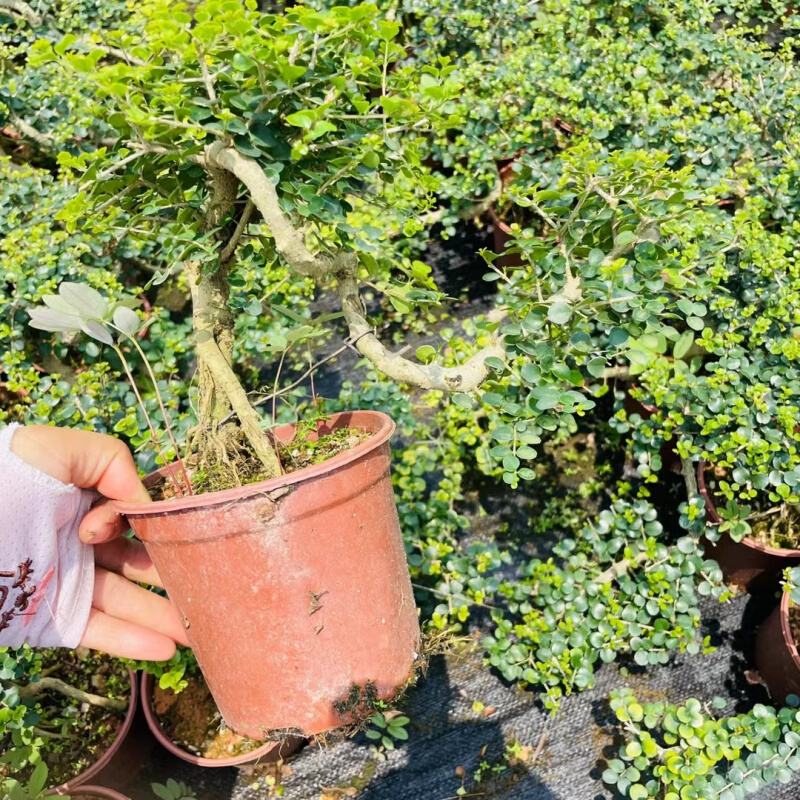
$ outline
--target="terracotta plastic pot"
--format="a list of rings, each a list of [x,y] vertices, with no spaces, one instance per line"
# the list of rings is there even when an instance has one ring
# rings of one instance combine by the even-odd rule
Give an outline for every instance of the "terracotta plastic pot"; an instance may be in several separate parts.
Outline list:
[[[357,411],[334,415],[317,429],[320,436],[342,428],[362,429],[373,434],[359,445],[320,464],[275,479],[230,490],[146,504],[115,504],[147,547],[171,598],[185,618],[188,638],[218,708],[231,729],[257,741],[286,734],[312,736],[351,722],[359,698],[391,700],[412,676],[419,651],[420,632],[391,483],[389,440],[396,426],[388,416],[374,411]],[[286,443],[294,436],[294,426],[283,426],[274,431]]]
[[[53,789],[51,795],[67,795],[75,792],[80,788],[83,792],[83,787],[89,780],[97,775],[108,766],[123,744],[129,733],[135,717],[138,699],[138,686],[135,673],[129,669],[131,692],[129,704],[125,718],[112,744],[98,760],[89,768],[71,780]]]
[[[800,695],[800,657],[791,631],[789,615],[790,605],[790,595],[784,591],[780,605],[773,612],[759,630],[756,642],[756,667],[761,677],[769,690],[771,697],[778,703],[784,703],[788,695]]]
[[[286,758],[300,748],[305,740],[299,737],[289,737],[281,742],[269,742],[258,748],[242,755],[221,759],[212,759],[194,755],[179,746],[165,733],[153,708],[153,696],[155,685],[154,676],[143,673],[141,677],[141,700],[144,715],[151,732],[161,745],[172,754],[193,765],[212,768],[236,766],[255,762],[266,763]]]
[[[780,549],[770,547],[748,538],[736,543],[725,531],[717,543],[708,543],[705,548],[707,557],[716,560],[722,570],[725,581],[744,588],[751,593],[777,589],[785,568],[800,564],[800,550]],[[705,483],[706,462],[700,461],[697,468],[697,476],[698,488],[704,499],[708,519],[714,524],[720,524],[722,520],[717,511],[712,494]]]
[[[500,256],[495,260],[494,264],[500,268],[511,268],[521,266],[523,262],[520,254],[516,253],[504,255],[506,247],[512,238],[512,232],[510,226],[503,222],[497,214],[494,206],[490,206],[489,213],[493,227],[493,242],[494,252]]]

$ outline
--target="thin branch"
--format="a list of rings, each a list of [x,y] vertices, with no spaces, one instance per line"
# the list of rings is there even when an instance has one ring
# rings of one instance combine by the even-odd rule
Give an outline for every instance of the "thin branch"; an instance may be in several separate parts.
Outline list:
[[[505,349],[501,336],[495,336],[493,343],[476,353],[464,363],[456,367],[444,367],[435,363],[421,365],[387,349],[374,333],[365,316],[366,311],[359,292],[356,257],[352,256],[337,274],[338,284],[337,288],[343,313],[352,339],[357,341],[356,346],[360,353],[386,375],[396,381],[426,389],[434,389],[446,392],[471,392],[478,388],[492,372],[486,364],[486,360],[493,357],[505,362]],[[505,313],[499,310],[495,318]]]
[[[328,362],[332,360],[350,347],[348,344],[341,347],[332,354],[310,366],[299,378],[287,386],[271,394],[263,396],[253,403],[253,407],[257,407],[265,404],[289,392],[298,386],[315,371]],[[235,412],[232,412],[217,424],[219,428],[236,416]]]
[[[11,114],[9,118],[12,127],[20,134],[32,140],[44,148],[50,148],[54,146],[55,142],[52,136],[39,131],[22,118],[15,114]]]
[[[220,262],[225,265],[233,256],[240,240],[249,223],[252,213],[255,208],[255,204],[253,203],[252,199],[248,198],[247,202],[234,232],[229,241],[225,246],[220,255]]]
[[[71,698],[95,706],[119,711],[123,711],[127,709],[129,701],[127,700],[108,698],[81,690],[57,678],[45,677],[24,686],[19,687],[20,698],[27,699],[35,698],[46,691],[54,691]]]
[[[125,62],[130,65],[143,67],[148,65],[146,62],[131,55],[122,49],[94,42],[86,42],[86,45],[102,52],[109,56]]]
[[[32,7],[22,0],[0,0],[0,9],[8,11],[23,18],[34,28],[40,26],[43,21],[42,16],[35,12]]]
[[[443,599],[454,600],[458,602],[462,601],[466,604],[473,605],[493,610],[501,610],[499,607],[473,600],[463,595],[449,593],[412,582],[412,587],[428,592],[434,595],[442,597]]]

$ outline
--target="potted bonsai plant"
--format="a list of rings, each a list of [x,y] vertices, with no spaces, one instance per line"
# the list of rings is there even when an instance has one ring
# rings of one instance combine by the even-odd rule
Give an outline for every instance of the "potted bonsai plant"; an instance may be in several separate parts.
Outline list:
[[[752,590],[774,588],[786,567],[800,562],[800,521],[796,509],[800,462],[795,449],[799,438],[795,421],[799,388],[794,369],[785,358],[757,347],[748,351],[740,346],[706,367],[707,373],[694,375],[687,373],[676,376],[667,392],[658,392],[663,399],[662,409],[641,427],[677,442],[676,448],[686,464],[684,474],[703,496],[709,525],[707,533],[712,542],[708,553],[719,562],[728,581]],[[639,439],[646,449],[648,436],[640,434]],[[653,442],[663,441],[657,434]]]
[[[225,725],[191,650],[180,648],[172,660],[164,665],[141,661],[141,703],[146,722],[154,736],[170,753],[193,765],[205,767],[228,767],[254,762],[262,763],[285,758],[302,745],[303,739],[296,737],[290,737],[282,741],[257,742],[235,733]]]
[[[67,68],[91,72],[101,112],[118,130],[116,150],[60,159],[65,166],[86,172],[86,188],[62,216],[68,227],[106,213],[158,240],[186,274],[191,288],[198,383],[197,426],[189,435],[186,456],[170,464],[178,449],[152,428],[153,442],[163,439],[164,467],[148,480],[158,503],[118,507],[147,546],[173,600],[184,615],[189,638],[222,715],[236,732],[258,740],[291,732],[315,734],[368,715],[375,701],[391,697],[410,679],[420,652],[418,624],[388,475],[391,420],[377,412],[354,412],[321,419],[297,439],[295,426],[267,430],[233,370],[233,320],[227,303],[239,247],[258,248],[321,284],[334,282],[353,346],[387,374],[407,384],[470,391],[487,375],[486,358],[503,354],[496,341],[458,368],[420,363],[390,353],[371,330],[359,292],[362,262],[370,269],[369,243],[357,239],[347,221],[348,197],[400,172],[414,173],[418,159],[413,137],[397,138],[438,120],[456,88],[447,78],[448,68],[387,69],[401,51],[393,41],[398,25],[380,20],[371,6],[320,13],[301,7],[281,16],[262,15],[237,3],[209,2],[188,10],[166,3],[147,4],[126,28],[108,35],[128,57],[102,66],[103,51],[67,38],[55,48],[40,42],[39,57],[61,59]],[[120,341],[139,357],[138,316],[128,307],[108,300],[87,286],[67,284],[32,316],[32,325],[51,330],[85,332],[126,360]],[[428,276],[413,276],[392,290],[413,302],[430,297]],[[297,449],[310,451],[306,468],[288,474],[284,468]],[[339,440],[345,448],[324,462],[324,440]]]
[[[132,671],[118,659],[83,651],[50,650],[36,651],[23,647],[18,649],[0,648],[0,787],[3,780],[25,783],[32,781],[42,791],[47,780],[49,790],[64,794],[87,782],[108,764],[122,745],[131,727],[137,703],[137,687]]]
[[[787,568],[785,572],[780,603],[759,629],[756,642],[756,664],[759,674],[769,690],[771,696],[778,702],[785,702],[789,696],[800,696],[800,659],[797,644],[800,639],[800,568]]]

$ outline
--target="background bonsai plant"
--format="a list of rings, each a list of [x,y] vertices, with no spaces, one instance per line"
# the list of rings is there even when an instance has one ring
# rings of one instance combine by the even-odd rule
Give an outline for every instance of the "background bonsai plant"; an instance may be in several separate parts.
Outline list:
[[[113,743],[131,701],[131,688],[128,670],[119,660],[90,654],[84,651],[36,651],[23,647],[18,649],[0,648],[0,788],[4,779],[11,785],[15,781],[29,782],[40,791],[48,780],[48,789],[71,780],[93,765]],[[14,786],[6,790],[14,797]]]
[[[747,796],[772,783],[790,783],[800,768],[800,716],[797,699],[790,705],[778,711],[768,706],[755,705],[750,712],[721,718],[717,714],[726,707],[728,701],[718,698],[706,704],[692,698],[679,705],[664,702],[640,703],[631,689],[623,689],[612,694],[611,705],[626,739],[617,758],[611,760],[603,774],[603,781],[631,800],[651,798],[670,800],[693,796],[716,800],[736,800]]]

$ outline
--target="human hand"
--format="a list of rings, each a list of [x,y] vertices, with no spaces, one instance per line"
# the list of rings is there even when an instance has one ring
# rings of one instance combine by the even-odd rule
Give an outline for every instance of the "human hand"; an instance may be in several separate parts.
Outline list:
[[[107,501],[103,500],[92,508],[80,523],[79,537],[94,547],[96,566],[92,607],[81,645],[117,656],[139,660],[167,661],[175,653],[176,643],[188,644],[183,624],[175,607],[167,599],[136,585],[134,581],[162,587],[158,574],[142,543],[122,538],[127,526]],[[139,479],[131,453],[122,441],[106,435],[84,431],[44,426],[31,426],[18,429],[11,441],[11,450],[25,462],[63,483],[97,490],[104,498],[133,502],[149,502],[149,495]]]

